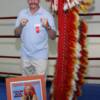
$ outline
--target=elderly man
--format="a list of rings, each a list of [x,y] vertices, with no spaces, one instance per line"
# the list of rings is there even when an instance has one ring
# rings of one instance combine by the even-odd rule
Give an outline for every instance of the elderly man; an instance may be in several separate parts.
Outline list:
[[[22,70],[22,74],[25,75],[30,75],[34,74],[38,75],[39,74],[43,74],[45,75],[46,70],[47,66],[48,56],[48,37],[52,38],[50,39],[55,39],[56,35],[56,32],[54,20],[52,15],[39,5],[40,1],[41,0],[27,0],[29,7],[30,8],[23,9],[19,14],[16,21],[15,30],[15,35],[21,37],[21,54]]]

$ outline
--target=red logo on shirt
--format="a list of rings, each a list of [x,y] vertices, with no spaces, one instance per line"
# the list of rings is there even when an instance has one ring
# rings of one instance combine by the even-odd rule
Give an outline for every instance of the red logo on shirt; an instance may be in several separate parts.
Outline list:
[[[40,32],[40,25],[36,25],[35,29],[37,34],[38,33]]]

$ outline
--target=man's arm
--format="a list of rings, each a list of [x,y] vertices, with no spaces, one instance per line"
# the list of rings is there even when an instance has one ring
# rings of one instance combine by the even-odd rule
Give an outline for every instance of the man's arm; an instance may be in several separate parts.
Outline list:
[[[18,27],[16,27],[14,31],[15,35],[16,36],[20,36],[22,32],[24,26],[27,24],[28,20],[26,18],[22,18],[24,19],[21,19],[20,24]]]
[[[54,30],[48,25],[46,28],[46,29],[48,33],[50,38],[53,40],[56,38],[56,31]]]
[[[17,35],[19,37],[20,36],[22,32],[23,26],[21,24],[17,27],[16,27],[14,31],[16,37]]]
[[[48,33],[50,38],[53,40],[56,38],[56,31],[52,29],[50,25],[49,24],[48,20],[44,18],[42,18],[41,21],[43,26],[44,26]]]

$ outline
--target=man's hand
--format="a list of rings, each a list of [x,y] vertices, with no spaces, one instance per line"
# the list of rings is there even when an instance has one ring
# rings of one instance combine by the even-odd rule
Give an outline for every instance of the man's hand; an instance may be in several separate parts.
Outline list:
[[[20,20],[20,24],[15,30],[15,36],[20,36],[22,32],[23,27],[28,23],[28,19],[24,18]]]
[[[51,27],[49,24],[48,20],[45,18],[41,18],[41,20],[43,27],[45,27],[48,33],[50,38],[53,40],[56,38],[56,33]]]
[[[50,26],[47,19],[45,18],[41,18],[41,20],[43,27],[45,27],[47,30]]]
[[[21,26],[25,26],[28,22],[28,19],[24,18],[20,20],[20,24]]]

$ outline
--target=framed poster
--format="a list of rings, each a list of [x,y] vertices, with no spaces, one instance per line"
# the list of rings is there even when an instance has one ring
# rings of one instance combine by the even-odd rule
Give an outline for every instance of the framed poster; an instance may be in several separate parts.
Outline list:
[[[42,75],[35,75],[33,76],[20,76],[13,78],[7,78],[6,81],[7,97],[7,100],[46,100],[46,90],[45,77]]]

